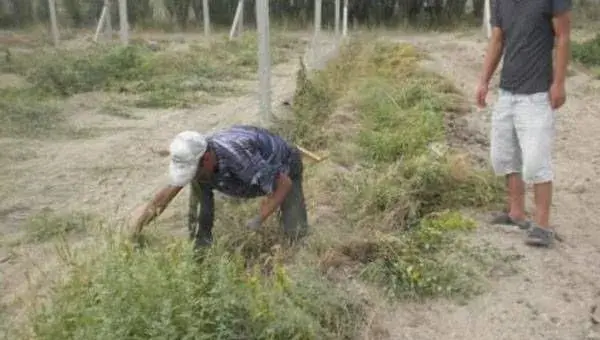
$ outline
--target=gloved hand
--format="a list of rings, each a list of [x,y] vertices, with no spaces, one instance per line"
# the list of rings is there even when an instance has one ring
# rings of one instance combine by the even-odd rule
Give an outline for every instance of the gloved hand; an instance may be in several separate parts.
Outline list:
[[[251,230],[255,231],[259,229],[261,227],[262,223],[262,219],[260,215],[257,215],[246,223],[246,227]]]

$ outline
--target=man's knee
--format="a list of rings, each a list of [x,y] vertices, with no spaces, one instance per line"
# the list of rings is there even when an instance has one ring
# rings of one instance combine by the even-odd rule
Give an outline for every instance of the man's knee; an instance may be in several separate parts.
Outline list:
[[[519,132],[519,136],[523,153],[523,177],[526,182],[534,184],[548,182],[553,180],[552,158],[552,150],[554,135],[554,112],[550,106],[548,97],[546,93],[530,95],[523,103],[517,106],[517,114],[516,127]]]
[[[521,172],[522,164],[521,151],[516,140],[508,136],[501,139],[497,138],[491,145],[490,151],[490,155],[492,167],[496,175],[505,175],[517,172]]]
[[[550,156],[542,152],[533,155],[529,155],[525,157],[523,169],[523,178],[525,182],[532,184],[544,183],[553,181],[553,171],[551,162],[549,158]]]

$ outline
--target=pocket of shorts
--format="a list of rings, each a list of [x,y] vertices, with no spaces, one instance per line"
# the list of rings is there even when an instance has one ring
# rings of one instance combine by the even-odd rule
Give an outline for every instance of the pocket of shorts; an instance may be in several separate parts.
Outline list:
[[[550,97],[548,92],[541,92],[539,93],[531,94],[529,98],[532,103],[537,104],[546,104],[550,107]]]

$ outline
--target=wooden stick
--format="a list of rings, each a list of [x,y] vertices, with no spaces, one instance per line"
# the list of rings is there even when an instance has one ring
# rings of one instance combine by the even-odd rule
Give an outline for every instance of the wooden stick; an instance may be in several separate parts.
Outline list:
[[[325,158],[326,157],[321,157],[306,149],[298,145],[295,146],[300,150],[302,154],[308,157],[317,162],[320,162],[324,160]]]
[[[295,146],[300,150],[300,151],[303,155],[313,160],[313,161],[320,162],[327,158],[319,156],[312,152],[298,145]],[[150,148],[150,151],[155,154],[156,154],[161,157],[166,157],[170,155],[169,151],[165,149],[160,149]]]

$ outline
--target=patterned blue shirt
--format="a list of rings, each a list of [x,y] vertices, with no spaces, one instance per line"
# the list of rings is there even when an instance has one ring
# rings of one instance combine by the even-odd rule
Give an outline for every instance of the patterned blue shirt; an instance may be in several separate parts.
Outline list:
[[[275,189],[276,180],[279,173],[290,174],[290,158],[294,148],[281,138],[262,128],[250,126],[235,126],[229,129],[218,132],[208,137],[208,145],[216,153],[218,167],[211,184],[213,188],[227,195],[246,198],[257,197],[272,193]]]
[[[208,230],[212,229],[214,218],[214,189],[232,197],[251,198],[267,195],[275,191],[277,177],[281,173],[293,176],[296,170],[294,164],[300,157],[298,150],[283,139],[265,129],[252,126],[239,125],[210,135],[207,139],[209,147],[216,153],[218,168],[210,183],[201,183],[196,180],[192,182],[193,197],[190,201],[189,224],[200,223],[200,229]],[[199,217],[196,203],[200,203],[201,209]]]

